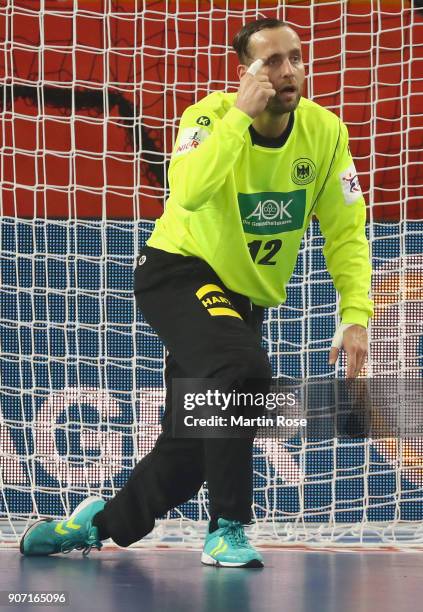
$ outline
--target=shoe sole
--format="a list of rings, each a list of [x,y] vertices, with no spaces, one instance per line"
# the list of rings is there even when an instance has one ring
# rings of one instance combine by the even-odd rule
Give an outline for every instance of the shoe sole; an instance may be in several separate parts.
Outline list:
[[[50,519],[42,519],[38,520],[29,527],[25,532],[21,538],[20,543],[20,551],[22,555],[26,556],[26,554],[24,551],[24,541],[27,535],[37,526],[41,523],[46,522],[52,522],[53,519],[49,518]],[[36,555],[27,555],[30,556],[38,556]],[[47,556],[45,555],[39,555],[42,556]]]
[[[201,558],[201,563],[205,565],[218,567],[253,568],[261,568],[265,566],[259,559],[254,559],[243,564],[219,561],[215,559],[209,555],[203,552]]]

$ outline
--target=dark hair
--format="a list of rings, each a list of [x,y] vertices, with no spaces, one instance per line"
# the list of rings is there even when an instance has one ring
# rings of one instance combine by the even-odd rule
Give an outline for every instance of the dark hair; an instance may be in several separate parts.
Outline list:
[[[235,36],[233,40],[232,45],[237,54],[239,59],[242,63],[246,63],[246,59],[250,58],[248,50],[249,42],[250,39],[253,34],[264,29],[271,29],[283,27],[290,27],[289,24],[279,19],[273,18],[263,18],[258,20],[245,24],[239,32]]]

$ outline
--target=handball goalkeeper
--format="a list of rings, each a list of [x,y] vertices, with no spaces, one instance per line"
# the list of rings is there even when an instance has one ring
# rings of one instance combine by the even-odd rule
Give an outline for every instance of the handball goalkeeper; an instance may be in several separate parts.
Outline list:
[[[123,548],[141,539],[153,529],[155,520],[194,496],[206,480],[208,485],[210,519],[201,560],[206,564],[230,567],[262,567],[262,555],[250,545],[243,527],[250,522],[253,488],[253,437],[185,438],[172,435],[172,379],[215,379],[222,390],[244,389],[249,380],[271,380],[269,359],[260,342],[264,308],[277,306],[286,300],[285,288],[294,269],[301,241],[313,214],[318,218],[325,241],[324,252],[327,267],[340,297],[340,324],[328,358],[333,365],[342,346],[347,355],[347,377],[358,376],[367,355],[367,324],[373,310],[369,295],[371,273],[368,244],[365,235],[365,203],[349,148],[347,128],[336,115],[302,96],[305,74],[299,37],[291,27],[278,19],[261,19],[244,25],[232,43],[239,59],[238,74],[240,81],[238,93],[214,92],[184,111],[169,168],[170,196],[164,211],[138,260],[135,275],[135,293],[138,307],[168,349],[165,373],[167,392],[162,431],[152,451],[137,464],[124,487],[109,501],[91,497],[82,502],[69,518],[61,521],[41,520],[31,526],[21,540],[21,552],[26,555],[47,555],[81,548],[86,553],[109,537]]]

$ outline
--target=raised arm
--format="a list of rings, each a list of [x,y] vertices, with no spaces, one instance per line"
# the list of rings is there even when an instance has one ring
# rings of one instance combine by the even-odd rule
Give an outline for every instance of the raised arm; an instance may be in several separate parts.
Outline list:
[[[178,133],[169,168],[169,182],[172,196],[180,206],[189,210],[194,210],[204,205],[222,185],[236,162],[244,143],[244,134],[253,120],[265,107],[269,98],[275,93],[267,76],[260,73],[260,65],[255,63],[258,73],[254,69],[242,76],[235,104],[221,119],[213,112],[206,113],[204,105],[189,107],[182,116]]]

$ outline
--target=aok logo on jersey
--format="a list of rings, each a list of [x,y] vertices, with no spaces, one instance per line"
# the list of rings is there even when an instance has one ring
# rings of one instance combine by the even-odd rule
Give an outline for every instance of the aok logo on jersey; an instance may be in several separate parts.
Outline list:
[[[265,192],[250,194],[238,193],[238,200],[243,227],[246,233],[263,235],[276,234],[299,229],[303,226],[305,212],[306,198],[306,190],[303,189],[290,192]]]

